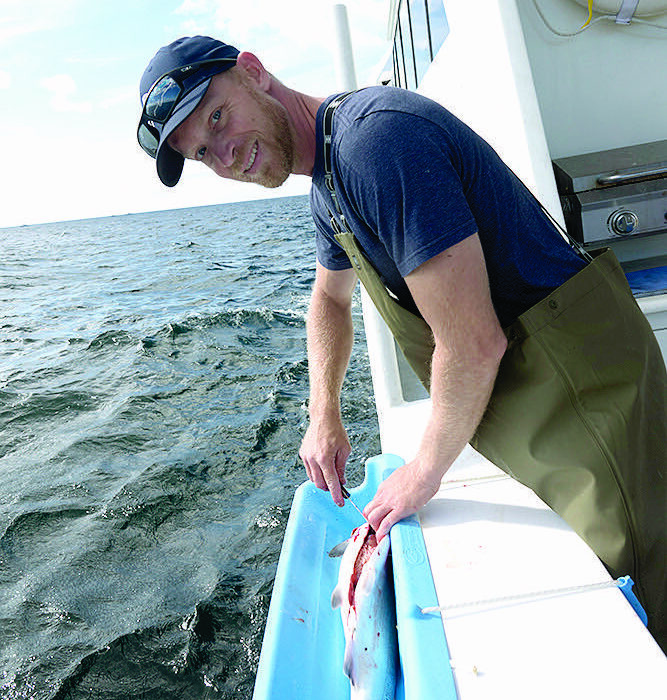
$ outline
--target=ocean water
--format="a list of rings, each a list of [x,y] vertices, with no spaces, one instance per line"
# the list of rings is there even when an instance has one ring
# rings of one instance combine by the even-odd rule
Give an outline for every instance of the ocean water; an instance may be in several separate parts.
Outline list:
[[[83,699],[250,698],[283,534],[294,489],[307,478],[296,453],[307,424],[308,373],[305,342],[305,315],[314,274],[313,229],[306,196],[0,230],[0,699]],[[364,459],[381,451],[357,297],[354,309],[357,336],[343,396],[343,414],[354,449],[347,469],[351,485],[362,479]]]

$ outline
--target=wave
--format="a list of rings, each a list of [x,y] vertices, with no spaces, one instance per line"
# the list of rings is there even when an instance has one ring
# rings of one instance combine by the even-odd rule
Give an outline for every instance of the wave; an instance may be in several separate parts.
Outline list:
[[[128,697],[177,697],[181,700],[237,700],[250,697],[259,655],[261,640],[271,589],[270,584],[264,584],[248,598],[247,583],[239,575],[229,574],[222,578],[209,598],[196,603],[193,612],[180,616],[173,616],[160,622],[116,637],[83,656],[61,679],[51,700],[67,700],[92,693],[100,700],[119,700],[126,688]]]
[[[0,426],[11,426],[30,424],[64,414],[73,415],[94,410],[99,407],[99,396],[90,392],[79,390],[56,390],[49,393],[33,393],[23,397],[17,395],[9,406],[0,411]]]
[[[24,556],[29,559],[32,551],[31,539],[41,540],[46,537],[56,529],[65,525],[70,521],[89,515],[92,510],[78,507],[70,507],[51,511],[47,510],[26,511],[17,515],[12,518],[0,536],[0,549],[3,553],[3,557]],[[7,562],[5,558],[3,569],[7,567]]]
[[[156,336],[175,337],[197,331],[218,327],[266,329],[282,326],[305,328],[305,312],[291,309],[272,309],[268,307],[252,308],[233,308],[206,314],[194,314],[184,319],[170,321],[156,331],[142,336],[134,330],[119,328],[102,331],[90,340],[79,336],[72,336],[66,339],[67,345],[74,346],[85,344],[88,351],[99,351],[141,344],[145,347],[150,347],[155,341]],[[29,329],[13,328],[11,330],[28,332]],[[21,337],[22,342],[31,342],[31,338]]]
[[[182,322],[171,323],[165,328],[170,334],[177,335],[195,330],[207,329],[213,327],[234,327],[269,328],[278,325],[305,327],[305,319],[303,314],[289,310],[277,310],[265,307],[261,308],[251,309],[242,308],[225,310],[211,314],[193,316]]]
[[[186,700],[210,697],[211,686],[202,670],[202,649],[207,644],[199,633],[203,631],[201,624],[192,628],[184,627],[185,621],[181,619],[173,619],[161,624],[133,631],[115,638],[82,658],[61,680],[51,700],[68,700],[74,697],[81,697],[92,690],[98,700],[115,700],[125,696],[124,689],[133,697],[166,695]]]

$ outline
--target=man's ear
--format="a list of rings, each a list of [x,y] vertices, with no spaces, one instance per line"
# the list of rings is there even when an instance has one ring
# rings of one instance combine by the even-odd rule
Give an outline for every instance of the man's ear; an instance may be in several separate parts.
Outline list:
[[[268,90],[271,82],[270,74],[266,70],[258,58],[253,54],[249,52],[240,52],[237,57],[237,66],[243,69],[247,76],[259,87],[264,90]]]

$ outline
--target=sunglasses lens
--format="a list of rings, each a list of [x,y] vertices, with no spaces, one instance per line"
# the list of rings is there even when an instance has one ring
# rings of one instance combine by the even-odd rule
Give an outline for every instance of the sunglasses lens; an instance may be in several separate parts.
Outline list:
[[[169,76],[165,76],[155,85],[148,96],[144,110],[147,117],[156,121],[163,122],[167,119],[174,106],[181,92],[181,88],[177,82]]]
[[[144,151],[149,155],[154,158],[156,157],[157,150],[159,142],[159,138],[156,131],[145,124],[141,124],[137,133],[139,143]]]

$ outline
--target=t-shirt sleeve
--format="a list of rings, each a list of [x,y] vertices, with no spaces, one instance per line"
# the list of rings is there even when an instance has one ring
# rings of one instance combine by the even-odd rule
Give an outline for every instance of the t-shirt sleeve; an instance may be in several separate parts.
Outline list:
[[[337,163],[343,174],[350,199],[377,235],[403,277],[431,258],[476,232],[477,225],[465,197],[460,151],[452,134],[427,118],[396,111],[374,112],[355,121],[338,150]]]
[[[312,188],[310,198],[311,210],[316,229],[316,254],[318,262],[329,270],[342,270],[351,268],[351,264],[345,252],[335,239],[327,213],[326,207],[318,193]]]

